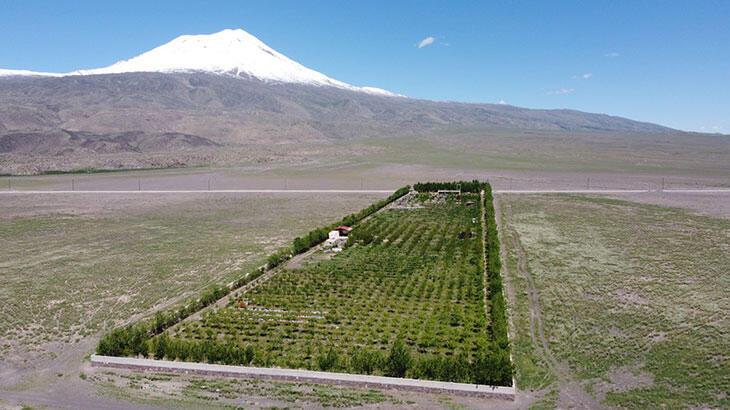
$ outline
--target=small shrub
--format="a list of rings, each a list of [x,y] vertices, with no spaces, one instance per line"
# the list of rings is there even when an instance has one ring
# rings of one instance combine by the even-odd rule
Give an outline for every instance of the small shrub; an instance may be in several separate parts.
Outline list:
[[[408,348],[400,337],[398,337],[392,346],[386,362],[386,375],[393,377],[404,377],[413,362]]]
[[[357,349],[352,353],[350,361],[350,367],[355,373],[364,374],[372,374],[377,370],[383,366],[384,358],[380,352],[367,349]]]
[[[338,355],[334,348],[330,347],[325,353],[317,356],[317,365],[319,370],[326,371],[332,370],[336,367],[338,360]]]

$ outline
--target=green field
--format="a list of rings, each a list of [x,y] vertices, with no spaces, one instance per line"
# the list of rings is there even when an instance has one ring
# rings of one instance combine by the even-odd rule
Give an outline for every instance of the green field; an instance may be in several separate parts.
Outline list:
[[[517,385],[520,389],[542,395],[546,407],[566,407],[577,400],[588,408],[599,404],[628,408],[728,408],[730,385],[728,374],[730,343],[729,300],[727,291],[730,287],[730,224],[728,220],[695,215],[687,211],[603,198],[562,195],[529,195],[500,197],[505,247],[508,251],[505,278],[510,283]]]
[[[295,269],[284,268],[274,277],[244,294],[230,299],[227,306],[205,311],[201,317],[185,321],[152,340],[150,350],[159,358],[337,371],[468,382],[512,384],[507,346],[495,342],[485,306],[485,282],[482,208],[479,194],[443,197],[427,194],[411,196],[409,207],[384,210],[356,226],[348,248],[329,259],[314,255],[311,262]]]

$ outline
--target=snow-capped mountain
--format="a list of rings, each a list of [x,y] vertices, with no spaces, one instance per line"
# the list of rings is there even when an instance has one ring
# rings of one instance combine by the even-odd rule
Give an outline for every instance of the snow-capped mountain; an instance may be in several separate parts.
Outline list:
[[[63,74],[53,73],[39,72],[35,72],[27,70],[18,70],[4,69],[0,69],[0,77],[21,76],[33,76],[58,77],[63,76]]]
[[[398,95],[388,91],[372,87],[358,87],[336,80],[316,71],[303,66],[271,48],[254,36],[241,29],[228,29],[217,33],[206,35],[183,35],[165,44],[131,59],[120,61],[106,68],[80,70],[65,74],[41,73],[22,70],[0,70],[0,76],[58,76],[114,74],[140,72],[203,72],[248,78],[252,77],[267,82],[291,83],[333,87],[371,94],[394,96]]]
[[[14,70],[0,70],[0,173],[35,173],[50,170],[70,170],[80,167],[105,168],[138,168],[189,165],[231,165],[278,161],[328,161],[352,140],[352,151],[378,152],[380,148],[372,142],[402,136],[408,138],[429,138],[424,143],[453,148],[454,136],[465,133],[476,142],[479,130],[485,131],[485,144],[505,130],[518,130],[505,135],[523,135],[522,130],[546,134],[594,135],[638,133],[662,134],[675,131],[659,126],[605,115],[566,110],[534,110],[498,104],[475,104],[399,98],[384,90],[355,86],[336,80],[289,59],[242,30],[227,30],[209,35],[183,36],[143,54],[107,67],[56,74]],[[392,145],[382,145],[382,152],[393,151]]]

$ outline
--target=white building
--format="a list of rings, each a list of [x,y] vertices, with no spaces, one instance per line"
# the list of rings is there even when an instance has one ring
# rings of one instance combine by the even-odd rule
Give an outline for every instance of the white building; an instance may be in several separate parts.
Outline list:
[[[347,241],[347,235],[341,235],[342,230],[338,229],[330,231],[328,235],[328,239],[324,243],[325,248],[336,248],[333,250],[337,251],[345,245]]]

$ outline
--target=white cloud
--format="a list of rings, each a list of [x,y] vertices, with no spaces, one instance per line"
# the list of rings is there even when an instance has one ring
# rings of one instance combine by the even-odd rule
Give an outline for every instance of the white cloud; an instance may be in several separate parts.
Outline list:
[[[616,52],[612,52],[604,54],[605,57],[612,58],[616,58],[620,57],[620,53]]]
[[[582,76],[582,78],[586,80],[592,78],[593,74],[589,72],[590,73],[584,73]]]
[[[576,90],[573,88],[562,88],[554,90],[548,92],[548,95],[564,95],[573,93]]]
[[[422,48],[426,47],[433,44],[435,42],[435,38],[431,36],[428,36],[420,41],[417,46],[419,49]]]
[[[502,99],[498,101],[498,104],[501,105],[505,105],[509,104],[504,100]]]

